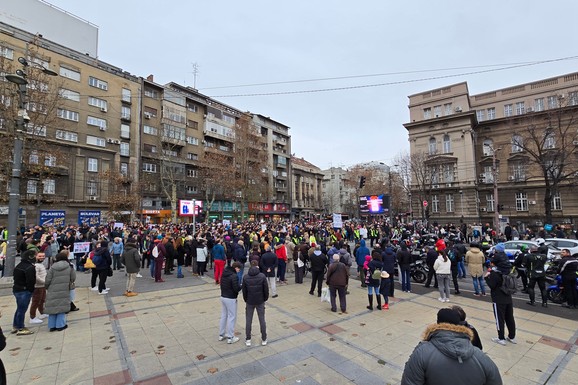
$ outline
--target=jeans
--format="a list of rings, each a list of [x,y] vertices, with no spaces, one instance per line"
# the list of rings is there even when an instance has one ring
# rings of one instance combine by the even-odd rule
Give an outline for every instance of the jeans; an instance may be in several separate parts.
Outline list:
[[[481,293],[484,295],[486,294],[485,289],[485,285],[483,276],[480,276],[476,277],[472,277],[475,293],[475,294],[479,294],[481,289]]]
[[[377,286],[371,286],[367,285],[368,295],[372,295],[374,294],[378,296],[380,295],[379,292],[379,287]]]
[[[450,297],[450,275],[448,274],[437,274],[438,282],[438,288],[440,293],[440,297],[443,299],[447,298],[448,300]]]
[[[85,270],[84,266],[81,262],[82,254],[75,254],[76,267],[76,271],[84,272]]]
[[[266,326],[265,315],[265,302],[257,305],[246,304],[246,340],[251,340],[251,334],[253,315],[256,309],[259,320],[262,342],[267,340]],[[276,277],[271,277],[274,282]]]
[[[467,277],[466,276],[466,272],[465,265],[463,261],[459,262],[458,263],[458,277],[463,278]]]
[[[277,276],[281,282],[285,282],[286,262],[286,261],[282,259],[278,259],[278,265]]]
[[[120,254],[113,254],[112,258],[113,262],[112,268],[115,270],[122,268],[123,266],[120,261]]]
[[[237,309],[237,299],[221,297],[222,310],[221,313],[219,335],[228,338],[234,338],[234,330],[236,321]]]
[[[58,314],[50,314],[48,318],[48,327],[49,329],[54,328],[61,328],[65,326],[66,326],[66,314],[64,313],[60,313]]]
[[[30,303],[33,293],[26,290],[22,291],[13,292],[13,294],[15,297],[17,306],[13,321],[13,327],[19,330],[25,327],[25,318],[26,312]]]
[[[400,271],[402,282],[402,291],[407,291],[407,292],[411,291],[410,274],[410,267],[409,265],[405,266],[405,265],[400,267]]]

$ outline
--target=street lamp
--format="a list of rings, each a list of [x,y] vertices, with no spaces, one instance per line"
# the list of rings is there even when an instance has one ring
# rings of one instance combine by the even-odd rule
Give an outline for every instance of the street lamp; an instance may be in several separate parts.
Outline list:
[[[8,211],[8,240],[6,261],[4,269],[4,277],[12,277],[14,270],[17,251],[16,243],[18,227],[18,223],[20,203],[20,182],[22,159],[23,135],[25,131],[26,125],[30,122],[30,118],[27,113],[26,106],[27,87],[28,83],[26,71],[29,67],[39,69],[48,76],[57,76],[57,73],[37,63],[30,64],[24,57],[19,57],[18,62],[22,65],[22,69],[17,70],[15,74],[11,74],[5,75],[5,79],[18,86],[18,91],[19,102],[13,148],[13,165],[10,188]]]
[[[389,206],[389,218],[390,226],[392,223],[392,217],[393,199],[392,180],[392,174],[391,169],[392,167],[396,168],[399,166],[396,164],[392,166],[389,166],[388,169],[389,189],[390,199]]]

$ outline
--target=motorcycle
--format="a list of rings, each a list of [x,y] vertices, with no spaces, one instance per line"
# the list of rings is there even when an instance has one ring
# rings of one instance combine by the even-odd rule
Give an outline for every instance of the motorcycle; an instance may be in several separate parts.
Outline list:
[[[424,262],[422,259],[416,261],[410,265],[410,275],[413,280],[418,283],[423,283],[426,281],[429,268]]]
[[[558,304],[562,304],[566,300],[564,290],[561,286],[562,284],[562,280],[561,275],[557,275],[554,280],[554,284],[548,286],[546,291],[548,300],[554,303]],[[578,289],[578,276],[576,281],[576,285]]]

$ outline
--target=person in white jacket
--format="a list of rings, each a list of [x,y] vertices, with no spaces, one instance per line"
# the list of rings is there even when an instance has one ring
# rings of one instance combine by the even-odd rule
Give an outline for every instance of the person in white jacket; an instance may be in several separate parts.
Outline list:
[[[450,292],[451,265],[451,262],[447,256],[444,249],[444,251],[438,251],[438,257],[434,263],[434,268],[438,281],[438,285],[440,296],[438,299],[441,302],[449,302]]]

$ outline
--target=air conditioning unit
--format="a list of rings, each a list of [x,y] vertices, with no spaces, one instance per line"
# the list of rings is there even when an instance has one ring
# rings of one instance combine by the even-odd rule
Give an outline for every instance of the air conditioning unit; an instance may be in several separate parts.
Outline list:
[[[462,112],[462,108],[459,106],[454,108],[455,112]]]
[[[487,208],[483,207],[485,208],[480,208],[480,211],[483,212],[487,212]]]
[[[103,107],[104,108],[100,108],[100,111],[104,113],[107,112],[107,109]]]
[[[533,112],[533,108],[531,107],[527,107],[526,110],[526,112]]]
[[[434,184],[433,186],[432,184],[432,188],[437,189],[439,188],[439,185],[438,184]]]
[[[508,179],[510,181],[514,181],[515,179],[515,177],[513,176],[509,176]]]
[[[149,119],[151,118],[151,114],[146,112],[144,113],[144,117],[145,119]]]
[[[452,183],[448,183],[447,182],[446,187],[451,188],[452,187]]]
[[[114,143],[114,140],[112,138],[108,138],[110,139],[107,139],[107,143]]]
[[[90,196],[89,199],[91,201],[96,201],[97,199],[97,197],[95,196]]]
[[[106,127],[99,127],[100,131],[106,131]]]
[[[573,141],[573,145],[578,145],[578,140],[574,140],[576,141]]]
[[[120,144],[120,140],[114,140],[114,144],[118,144],[116,145]]]
[[[536,203],[536,201],[532,201],[534,200],[527,202],[532,205],[535,205]]]
[[[481,173],[479,177],[482,178],[484,178],[485,180],[486,174],[485,173]]]

